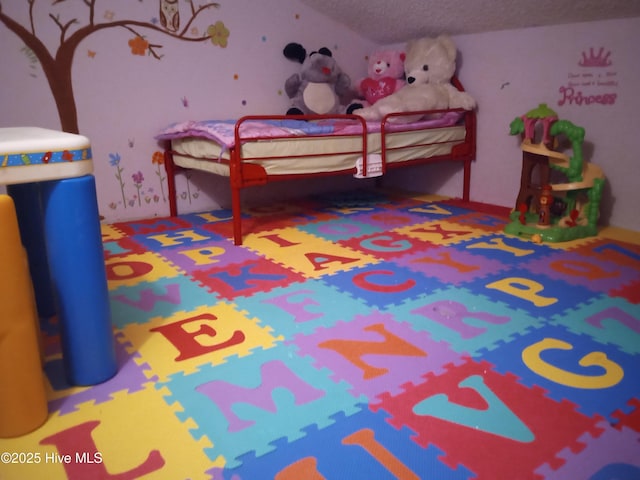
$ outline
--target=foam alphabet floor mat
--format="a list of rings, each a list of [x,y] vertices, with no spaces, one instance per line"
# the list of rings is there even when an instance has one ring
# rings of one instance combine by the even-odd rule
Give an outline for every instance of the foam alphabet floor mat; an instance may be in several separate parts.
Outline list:
[[[392,193],[374,190],[332,194],[244,209],[244,245],[232,245],[230,212],[223,210],[102,226],[118,371],[114,378],[90,388],[67,384],[55,318],[41,323],[50,416],[42,427],[22,437],[0,440],[0,479],[93,479],[108,478],[253,480],[258,479],[479,479],[484,480],[547,479],[640,479],[640,233],[620,237],[606,234],[565,243],[541,244],[502,233],[508,216],[439,197]]]

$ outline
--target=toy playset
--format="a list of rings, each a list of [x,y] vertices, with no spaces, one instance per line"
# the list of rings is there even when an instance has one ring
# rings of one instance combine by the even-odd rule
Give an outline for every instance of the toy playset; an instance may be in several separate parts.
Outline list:
[[[606,177],[599,166],[584,161],[583,154],[584,129],[567,120],[560,120],[555,112],[545,104],[540,104],[537,108],[514,120],[510,126],[510,135],[521,135],[523,160],[520,189],[510,223],[505,228],[506,233],[528,237],[537,242],[562,242],[596,235],[602,191]]]

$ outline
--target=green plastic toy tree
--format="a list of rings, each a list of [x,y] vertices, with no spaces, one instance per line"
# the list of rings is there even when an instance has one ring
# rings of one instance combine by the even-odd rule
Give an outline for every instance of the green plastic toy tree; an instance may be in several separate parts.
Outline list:
[[[592,164],[584,166],[583,145],[585,134],[585,129],[567,120],[559,120],[557,114],[545,104],[540,104],[538,107],[513,120],[510,125],[510,135],[522,135],[523,166],[520,190],[517,201],[517,210],[511,213],[511,222],[504,228],[508,234],[536,236],[541,240],[553,242],[571,240],[596,235],[599,210],[605,179],[600,168]],[[534,202],[533,212],[529,212],[531,200],[541,203],[543,185],[535,185],[531,178],[534,165],[542,170],[540,178],[549,183],[549,168],[562,173],[566,179],[564,183],[548,185],[564,204],[565,216],[556,218],[549,224],[545,222],[537,222],[539,213],[534,210],[539,206]],[[571,145],[572,156],[554,153],[555,140],[561,135],[568,139]],[[552,156],[556,161],[549,161]]]

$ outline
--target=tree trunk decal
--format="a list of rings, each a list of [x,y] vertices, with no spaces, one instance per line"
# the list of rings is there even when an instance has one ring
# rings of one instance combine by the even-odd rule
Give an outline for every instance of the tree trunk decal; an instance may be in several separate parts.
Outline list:
[[[60,41],[54,57],[49,51],[44,43],[38,38],[34,23],[34,12],[36,0],[28,0],[24,3],[29,7],[29,26],[24,26],[5,13],[0,2],[0,22],[22,40],[40,62],[56,104],[62,131],[79,134],[78,119],[73,89],[72,74],[73,57],[79,44],[87,37],[101,30],[119,27],[130,32],[134,36],[128,41],[133,54],[148,54],[159,60],[163,57],[158,52],[162,45],[152,44],[139,32],[143,30],[151,31],[184,41],[199,42],[211,40],[213,44],[225,48],[228,31],[221,22],[209,26],[204,35],[198,36],[191,33],[195,19],[209,9],[218,8],[220,4],[210,2],[197,7],[189,0],[190,12],[186,22],[179,22],[178,11],[170,23],[162,22],[157,25],[153,23],[127,19],[114,21],[97,22],[95,16],[97,0],[83,0],[87,8],[87,21],[82,27],[77,17],[64,22],[58,15],[48,14],[60,31]],[[166,7],[173,2],[160,0],[160,8]],[[63,3],[67,0],[53,0],[52,5]],[[177,2],[173,5],[177,10]],[[221,31],[224,38],[220,39]]]

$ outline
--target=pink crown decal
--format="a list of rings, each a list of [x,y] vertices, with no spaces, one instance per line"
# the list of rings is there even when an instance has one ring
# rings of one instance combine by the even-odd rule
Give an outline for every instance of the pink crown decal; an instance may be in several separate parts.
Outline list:
[[[577,63],[583,67],[606,67],[611,65],[612,63],[610,59],[611,51],[608,51],[605,53],[604,47],[601,47],[596,55],[594,48],[591,48],[590,47],[588,57],[585,51],[582,52],[582,59]]]

